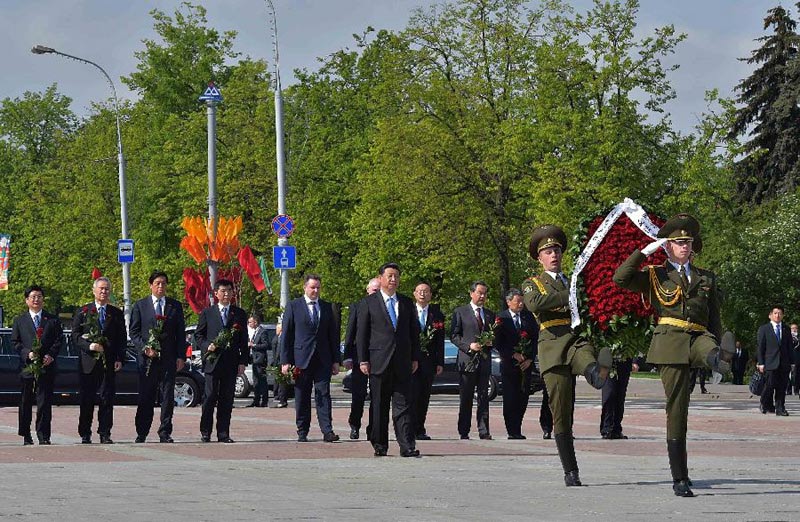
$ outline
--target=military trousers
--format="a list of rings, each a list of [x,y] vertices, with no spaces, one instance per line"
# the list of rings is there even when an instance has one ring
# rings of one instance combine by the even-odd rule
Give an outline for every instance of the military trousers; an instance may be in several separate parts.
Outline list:
[[[553,431],[555,435],[562,433],[571,433],[573,422],[574,398],[574,376],[583,374],[589,365],[596,362],[594,347],[586,342],[576,350],[569,364],[556,366],[546,370],[543,374],[553,420]]]

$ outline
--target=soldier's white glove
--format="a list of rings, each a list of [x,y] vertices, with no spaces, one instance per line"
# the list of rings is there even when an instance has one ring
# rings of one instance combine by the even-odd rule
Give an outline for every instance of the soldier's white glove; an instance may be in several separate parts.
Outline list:
[[[645,256],[649,256],[652,254],[665,243],[669,240],[666,238],[662,238],[648,244],[644,249],[640,250]]]

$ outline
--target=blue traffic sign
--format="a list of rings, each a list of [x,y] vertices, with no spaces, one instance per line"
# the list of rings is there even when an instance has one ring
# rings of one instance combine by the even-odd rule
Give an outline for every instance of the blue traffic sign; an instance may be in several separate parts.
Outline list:
[[[294,231],[294,221],[289,215],[283,214],[278,214],[272,221],[272,227],[273,233],[277,235],[280,238],[286,238],[292,235]]]
[[[119,239],[118,242],[118,261],[121,263],[134,263],[134,241],[131,239]]]
[[[214,84],[213,82],[209,82],[208,88],[205,90],[203,95],[199,97],[199,101],[209,101],[222,102],[222,96],[218,88]]]
[[[296,269],[296,247],[287,245],[285,246],[273,246],[273,265],[275,269]]]

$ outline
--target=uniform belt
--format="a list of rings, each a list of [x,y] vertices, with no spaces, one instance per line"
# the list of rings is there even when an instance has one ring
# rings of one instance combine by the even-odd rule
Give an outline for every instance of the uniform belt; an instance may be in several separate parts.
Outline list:
[[[554,326],[567,326],[571,325],[571,319],[554,319],[552,320],[546,321],[540,324],[540,331]]]
[[[673,318],[663,317],[658,320],[658,325],[669,325],[678,327],[683,328],[690,331],[703,332],[707,331],[707,329],[704,325],[690,322],[689,321]]]

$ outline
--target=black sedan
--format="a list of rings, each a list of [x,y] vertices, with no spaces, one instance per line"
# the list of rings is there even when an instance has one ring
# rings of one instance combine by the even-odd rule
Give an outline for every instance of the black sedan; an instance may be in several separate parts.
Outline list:
[[[74,403],[78,401],[79,387],[79,349],[72,344],[69,330],[64,331],[64,343],[56,362],[58,370],[55,382],[56,403]],[[20,402],[20,362],[18,354],[11,345],[11,328],[0,328],[0,402],[7,404]],[[187,363],[183,370],[177,373],[175,385],[175,406],[186,407],[200,404],[204,387],[203,375]],[[138,391],[138,372],[135,348],[129,344],[123,366],[116,375],[116,397],[118,403],[135,403]]]
[[[459,373],[456,362],[458,349],[450,340],[445,340],[445,358],[443,370],[441,374],[435,377],[432,388],[432,393],[437,394],[458,394],[459,388]],[[492,352],[492,364],[488,394],[490,401],[495,399],[498,394],[502,394],[502,379],[500,369],[500,357],[494,352]],[[531,385],[531,393],[543,390],[543,384],[538,372],[534,372]],[[350,393],[351,372],[349,370],[343,380],[343,391]]]

